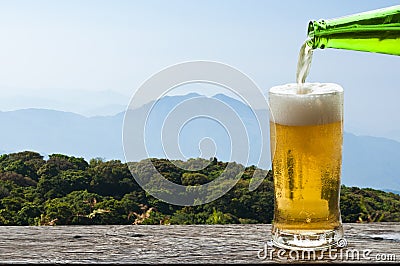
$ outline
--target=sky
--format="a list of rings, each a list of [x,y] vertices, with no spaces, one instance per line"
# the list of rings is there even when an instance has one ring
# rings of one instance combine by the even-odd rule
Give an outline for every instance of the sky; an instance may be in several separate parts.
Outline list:
[[[316,1],[208,0],[129,1],[75,0],[42,0],[28,1],[10,0],[0,2],[0,112],[25,108],[44,108],[74,112],[89,116],[110,114],[124,109],[137,88],[150,77],[164,68],[182,62],[196,60],[209,60],[224,63],[236,68],[250,77],[265,91],[276,85],[294,82],[298,54],[301,44],[305,39],[308,20],[323,18],[327,19],[399,4],[399,1],[372,0],[336,1]],[[400,58],[397,56],[328,49],[315,51],[308,82],[333,82],[342,85],[345,91],[345,129],[356,134],[387,137],[400,140],[400,108],[398,104],[400,93]],[[208,94],[219,93],[212,87],[204,88],[191,86],[188,90],[180,90],[175,93],[186,93],[190,90]]]

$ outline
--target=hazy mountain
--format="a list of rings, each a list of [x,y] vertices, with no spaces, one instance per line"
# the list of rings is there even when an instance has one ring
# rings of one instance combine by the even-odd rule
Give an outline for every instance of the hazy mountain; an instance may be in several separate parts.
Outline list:
[[[400,185],[400,173],[397,168],[400,164],[400,143],[390,139],[367,136],[357,136],[346,132],[344,136],[343,155],[343,183],[347,185],[362,186],[367,186],[375,188],[388,189],[395,191],[399,191]]]
[[[248,150],[245,135],[240,142],[231,143],[230,136],[240,133],[240,123],[236,123],[234,118],[224,103],[228,104],[238,115],[248,133],[249,147],[249,155],[248,164],[258,164],[262,142],[257,120],[250,108],[241,102],[221,94],[208,99],[200,98],[198,94],[190,94],[182,96],[166,96],[154,105],[150,103],[128,113],[133,122],[130,126],[134,132],[144,132],[149,157],[165,157],[165,150],[172,158],[181,159],[176,151],[181,151],[185,157],[195,157],[202,156],[207,158],[214,155],[219,159],[226,161],[231,158],[230,153],[233,144],[236,151],[244,152]],[[62,153],[84,158],[88,160],[95,157],[101,157],[105,159],[118,159],[125,161],[122,145],[122,127],[125,113],[109,116],[84,117],[73,113],[42,109],[25,109],[16,111],[0,112],[0,152],[5,153],[27,150],[37,151],[44,155],[55,153]],[[398,170],[400,163],[400,143],[390,139],[365,136],[357,136],[350,133],[344,133],[343,172],[342,183],[349,186],[369,187],[396,191],[400,191],[400,174]],[[225,121],[226,128],[216,121],[206,117],[200,117],[187,121],[182,119],[191,112],[199,114],[206,114],[211,111],[217,114],[223,114],[219,118]],[[257,109],[257,113],[266,121],[260,121],[262,128],[268,124],[268,115]],[[173,109],[186,101],[190,108],[183,112],[173,112],[180,109]],[[132,146],[139,147],[143,140],[132,135]],[[186,123],[172,127],[162,124],[167,116],[170,125],[184,120]],[[140,120],[143,116],[147,118],[147,123],[144,131],[140,127]],[[264,158],[260,166],[266,168],[270,167],[270,162]],[[137,160],[145,158],[138,153]],[[179,142],[179,149],[172,149]],[[270,147],[263,147],[269,152]],[[179,134],[175,133],[178,127]],[[215,152],[214,145],[218,148]],[[150,115],[146,116],[150,109]]]
[[[384,189],[383,191],[391,193],[398,194],[400,195],[400,191],[389,189]]]
[[[114,158],[123,159],[123,154],[121,148],[121,128],[123,112],[115,116],[95,117],[89,118],[72,113],[41,109],[25,109],[23,110],[4,112],[0,112],[0,123],[2,126],[0,133],[0,149],[9,152],[28,150],[32,150],[37,151],[43,154],[63,153],[85,158],[102,157],[109,159]]]
[[[129,96],[110,90],[98,91],[79,89],[64,89],[59,88],[55,89],[30,89],[23,93],[17,90],[15,91],[10,89],[5,91],[0,98],[0,102],[1,110],[6,111],[19,110],[28,108],[43,109],[60,110],[68,112],[72,112],[83,115],[88,117],[102,115],[114,115],[124,111],[129,101]]]

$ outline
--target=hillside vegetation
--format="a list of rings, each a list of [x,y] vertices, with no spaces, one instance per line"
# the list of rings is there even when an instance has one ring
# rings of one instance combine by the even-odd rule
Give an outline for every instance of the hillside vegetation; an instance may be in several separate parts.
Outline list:
[[[190,207],[175,206],[159,200],[146,193],[136,182],[129,170],[128,165],[117,160],[105,161],[98,159],[93,159],[88,162],[83,159],[54,153],[46,160],[38,153],[27,151],[18,153],[0,155],[0,225],[71,225],[82,224],[86,225],[97,224],[217,224],[240,223],[271,223],[273,218],[274,199],[273,194],[273,178],[270,171],[260,170],[265,179],[255,191],[249,191],[249,183],[257,167],[246,167],[241,178],[231,190],[219,199],[206,204]],[[341,213],[344,222],[400,221],[400,195],[372,189],[341,186]],[[211,181],[220,175],[226,167],[228,163],[218,161],[214,158],[209,161],[202,159],[191,159],[186,162],[174,161],[175,164],[180,165],[185,169],[193,169],[202,163],[210,163],[207,167],[199,171],[185,171],[164,159],[152,159],[130,163],[129,167],[138,175],[145,174],[150,160],[160,173],[174,183],[193,186]]]

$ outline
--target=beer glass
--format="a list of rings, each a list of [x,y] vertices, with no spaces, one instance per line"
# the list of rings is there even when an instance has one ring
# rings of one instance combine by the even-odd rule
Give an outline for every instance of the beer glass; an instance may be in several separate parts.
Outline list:
[[[343,238],[343,233],[339,205],[343,130],[343,89],[339,85],[331,83],[304,83],[301,95],[298,90],[298,84],[289,84],[273,87],[269,90],[271,152],[275,194],[274,218],[272,228],[272,241],[278,247],[290,249],[317,250],[338,245],[338,241]]]

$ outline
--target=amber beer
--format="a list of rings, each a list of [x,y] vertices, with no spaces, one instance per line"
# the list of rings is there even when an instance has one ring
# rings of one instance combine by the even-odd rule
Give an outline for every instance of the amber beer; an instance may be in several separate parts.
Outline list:
[[[343,132],[343,89],[338,85],[334,84],[304,83],[302,91],[306,93],[298,94],[297,84],[289,84],[270,88],[269,101],[271,112],[270,120],[272,164],[274,177],[275,199],[275,207],[272,234],[273,243],[280,247],[294,249],[318,249],[336,245],[343,236],[339,205],[341,167]]]

